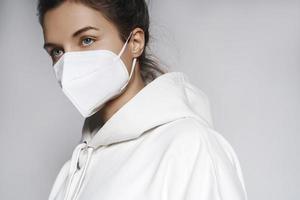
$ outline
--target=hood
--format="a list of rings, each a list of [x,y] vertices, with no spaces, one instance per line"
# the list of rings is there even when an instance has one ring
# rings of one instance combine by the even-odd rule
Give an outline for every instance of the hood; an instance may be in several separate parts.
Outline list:
[[[205,93],[198,88],[191,82],[186,74],[182,72],[168,72],[162,75],[161,75],[149,83],[125,104],[108,120],[104,124],[99,121],[97,125],[98,127],[93,129],[93,119],[87,118],[84,123],[82,131],[82,141],[86,141],[91,146],[95,148],[101,146],[136,138],[146,131],[160,125],[185,117],[194,117],[200,120],[208,126],[212,127],[213,125],[210,109],[210,105],[209,100]]]
[[[101,146],[104,146],[119,142],[137,138],[145,132],[153,128],[178,119],[186,117],[193,117],[210,127],[213,128],[213,124],[210,109],[210,103],[207,95],[191,82],[186,74],[182,72],[168,72],[161,75],[149,83],[118,110],[105,123],[95,120],[101,118],[96,115],[85,119],[82,131],[81,143],[74,149],[71,164],[71,174],[76,172],[77,167],[83,165],[79,163],[84,163],[84,169],[78,184],[77,182],[77,193],[79,190],[91,156],[93,151]],[[84,149],[87,149],[87,158],[83,160],[79,153]],[[71,184],[72,180],[68,182]]]

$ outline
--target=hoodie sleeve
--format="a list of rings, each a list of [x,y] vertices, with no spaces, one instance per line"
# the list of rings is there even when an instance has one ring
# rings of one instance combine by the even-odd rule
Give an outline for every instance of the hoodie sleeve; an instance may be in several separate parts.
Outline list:
[[[247,200],[247,196],[239,161],[232,147],[222,136],[211,129],[202,127],[199,134],[199,129],[193,133],[184,133],[187,135],[180,139],[181,143],[178,143],[169,164],[169,169],[166,176],[167,198],[165,199],[188,200]]]
[[[48,200],[54,200],[57,196],[59,192],[59,191],[62,187],[62,186],[66,180],[69,168],[70,168],[70,161],[72,160],[69,160],[64,163],[55,179],[54,184],[53,184],[50,192],[48,198]]]

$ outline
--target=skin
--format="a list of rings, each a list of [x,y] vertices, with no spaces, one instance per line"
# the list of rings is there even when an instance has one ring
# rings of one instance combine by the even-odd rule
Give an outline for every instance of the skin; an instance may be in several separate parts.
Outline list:
[[[47,52],[52,58],[52,65],[54,65],[65,52],[104,49],[110,50],[117,54],[121,51],[121,49],[124,44],[121,40],[117,29],[115,25],[104,17],[101,12],[91,8],[83,4],[66,1],[58,7],[51,10],[45,13],[43,29],[44,41],[45,44],[51,43],[56,45],[45,45],[44,47]],[[140,63],[137,61],[135,68],[130,81],[122,94],[106,103],[104,107],[99,111],[101,120],[105,122],[126,103],[142,89],[145,85],[142,79],[140,71]],[[133,58],[139,57],[142,53],[144,49],[144,34],[143,30],[139,28],[135,28],[129,41],[121,57],[127,68],[129,74],[130,74]],[[71,37],[73,33],[86,26],[91,26],[97,28],[98,30],[90,29],[81,33],[74,37]]]

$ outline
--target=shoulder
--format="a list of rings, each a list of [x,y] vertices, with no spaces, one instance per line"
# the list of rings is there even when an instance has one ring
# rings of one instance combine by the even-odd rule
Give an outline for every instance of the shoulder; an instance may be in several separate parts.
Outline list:
[[[184,119],[177,120],[164,127],[164,134],[169,138],[167,142],[167,151],[170,156],[169,162],[179,170],[181,174],[185,170],[187,175],[194,169],[208,169],[207,173],[215,174],[215,176],[224,177],[224,174],[231,174],[233,179],[239,180],[244,188],[244,183],[241,166],[237,155],[233,147],[226,138],[214,129],[193,118],[182,118]],[[202,170],[203,173],[206,170]]]
[[[226,164],[233,165],[236,161],[237,156],[233,148],[227,139],[222,135],[218,132],[212,128],[191,117],[186,117],[188,118],[183,118],[170,123],[162,129],[166,137],[169,137],[169,147],[174,149],[173,151],[178,155],[191,153],[195,155],[200,153],[205,154],[215,160],[215,162],[219,161],[226,162]]]
[[[168,123],[159,128],[159,132],[163,132],[162,133],[160,137],[164,137],[162,139],[166,140],[169,148],[173,148],[174,153],[199,153],[199,151],[204,151],[208,153],[208,151],[213,151],[222,148],[224,142],[219,142],[220,139],[224,138],[211,128],[197,120],[191,117],[185,117],[187,118],[182,118]]]
[[[218,199],[217,196],[227,199],[246,199],[246,194],[242,172],[235,152],[227,139],[215,130],[192,118],[183,118],[185,119],[175,121],[167,126],[165,128],[166,133],[173,134],[173,137],[170,137],[168,148],[172,153],[169,160],[169,170],[167,174],[168,180],[177,184],[173,184],[174,190],[185,188],[188,194],[194,197],[213,197],[210,199]],[[211,188],[211,190],[207,190],[207,186]]]

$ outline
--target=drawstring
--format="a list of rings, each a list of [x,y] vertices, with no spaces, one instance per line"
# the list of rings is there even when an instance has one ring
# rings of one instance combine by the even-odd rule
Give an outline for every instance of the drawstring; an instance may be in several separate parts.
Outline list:
[[[87,157],[85,161],[84,167],[80,177],[79,182],[77,182],[75,186],[75,190],[73,195],[70,200],[76,200],[81,187],[91,158],[94,148],[90,146],[88,146],[86,141],[83,142],[77,145],[73,152],[71,160],[71,164],[69,174],[69,179],[66,191],[64,198],[64,200],[69,200],[70,190],[72,182],[73,182],[74,176],[78,171],[78,170],[82,168],[79,166],[79,162],[80,154],[83,149],[87,149]]]

